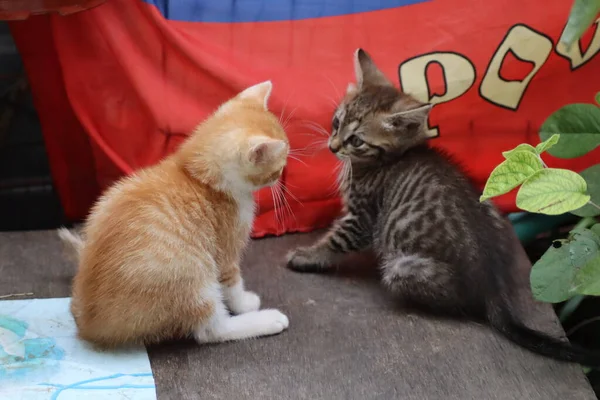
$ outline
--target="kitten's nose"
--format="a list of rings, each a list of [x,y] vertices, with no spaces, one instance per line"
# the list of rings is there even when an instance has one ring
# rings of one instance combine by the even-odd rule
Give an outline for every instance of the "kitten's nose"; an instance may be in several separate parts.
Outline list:
[[[329,143],[328,146],[330,151],[335,154],[336,153],[340,150],[340,146],[336,146],[331,143]]]

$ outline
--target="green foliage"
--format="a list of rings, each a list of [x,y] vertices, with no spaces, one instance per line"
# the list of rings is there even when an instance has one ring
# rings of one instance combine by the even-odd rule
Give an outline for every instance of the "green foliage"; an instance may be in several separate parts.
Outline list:
[[[545,152],[560,158],[570,158],[582,156],[600,146],[600,108],[594,104],[571,104],[561,108],[548,117],[541,128],[540,137],[543,141],[536,146],[521,144],[511,150],[502,153],[506,160],[492,171],[480,200],[485,200],[508,192],[519,186],[516,203],[519,208],[530,212],[554,215],[570,212],[584,218],[570,234],[567,239],[556,241],[532,268],[530,279],[532,291],[537,300],[554,303],[574,298],[578,300],[573,307],[580,302],[582,295],[600,295],[600,224],[593,218],[600,215],[600,164],[592,166],[579,174],[566,169],[548,168],[541,158]],[[600,92],[594,100],[600,105]]]
[[[577,294],[600,294],[600,237],[590,229],[579,229],[571,233],[568,239],[556,241],[532,268],[530,277],[531,287],[534,297],[541,301],[555,303],[564,301]]]
[[[600,295],[600,257],[595,257],[582,267],[576,276],[574,281],[576,292],[585,295]]]
[[[581,37],[586,30],[593,22],[600,11],[600,0],[575,0],[570,13],[565,29],[561,35],[560,42],[568,48]]]
[[[574,279],[574,287],[573,289],[576,293],[586,295],[600,295],[600,234],[600,224],[596,224],[589,229],[584,229],[580,231],[580,234],[585,236],[588,240],[593,242],[584,247],[585,254],[581,254],[585,258],[589,258],[586,262],[582,264]]]
[[[526,143],[520,144],[518,146],[511,150],[503,152],[502,155],[507,159],[511,158],[511,156],[518,152],[523,151],[539,156],[550,148],[557,144],[561,136],[555,133],[546,140],[540,143],[535,147],[531,145]]]
[[[523,210],[538,213],[543,213],[549,215],[557,215],[577,209],[588,203],[590,196],[586,194],[587,190],[587,186],[585,181],[581,176],[574,172],[563,169],[553,169],[549,168],[540,170],[528,178],[521,187],[517,195],[516,202],[517,206]]]
[[[591,203],[571,212],[574,214],[581,217],[592,217],[600,215],[600,209],[593,205],[594,204],[598,205],[600,202],[600,164],[597,164],[579,173],[585,180],[587,184],[587,191],[591,198],[592,205]]]
[[[560,134],[560,141],[547,152],[555,157],[564,158],[574,158],[584,155],[595,148],[600,145],[600,109],[597,105],[591,104],[570,104],[561,108],[552,114],[543,124],[541,128],[540,135],[541,139],[545,140],[554,134]]]
[[[559,142],[560,136],[559,134],[554,134],[551,136],[546,140],[538,144],[535,148],[536,153],[540,156],[543,152],[547,151]]]
[[[508,192],[521,184],[531,176],[544,168],[539,157],[535,154],[528,151],[513,151],[506,160],[493,170],[487,182],[480,200],[482,201]]]
[[[599,224],[595,224],[595,225],[591,227],[591,231],[595,233],[599,238],[600,236],[600,222]]]
[[[509,159],[511,155],[512,155],[518,152],[528,152],[532,154],[537,154],[536,149],[536,148],[529,144],[523,143],[525,144],[519,144],[518,146],[511,150],[502,153],[502,155],[506,158],[504,159]]]

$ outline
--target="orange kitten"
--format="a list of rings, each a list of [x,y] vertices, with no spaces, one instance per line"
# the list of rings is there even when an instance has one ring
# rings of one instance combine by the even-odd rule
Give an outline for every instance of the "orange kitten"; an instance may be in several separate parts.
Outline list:
[[[287,138],[277,118],[266,109],[272,86],[268,81],[249,88],[221,106],[214,114],[201,124],[176,152],[155,166],[140,171],[120,181],[106,191],[93,208],[85,224],[83,239],[64,229],[60,231],[60,236],[76,248],[79,254],[79,268],[74,280],[71,309],[81,338],[103,346],[113,346],[134,342],[151,343],[166,339],[192,335],[201,343],[235,340],[279,333],[288,327],[288,318],[276,309],[259,311],[260,299],[256,294],[245,290],[239,267],[241,254],[247,243],[254,216],[253,190],[276,183],[285,165],[289,148]]]

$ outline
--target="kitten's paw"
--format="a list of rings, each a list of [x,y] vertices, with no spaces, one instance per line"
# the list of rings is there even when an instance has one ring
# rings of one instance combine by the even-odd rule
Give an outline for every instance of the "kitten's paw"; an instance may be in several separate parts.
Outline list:
[[[288,328],[289,324],[289,321],[286,315],[285,315],[276,309],[265,309],[257,312],[257,317],[256,324],[261,326],[261,335],[270,335],[279,333]]]
[[[318,256],[318,252],[309,247],[302,247],[290,252],[287,256],[287,266],[288,268],[297,272],[326,272],[332,268],[324,263]]]
[[[260,297],[256,293],[249,291],[243,291],[242,293],[234,298],[230,302],[229,307],[231,312],[237,315],[259,310],[261,303]]]

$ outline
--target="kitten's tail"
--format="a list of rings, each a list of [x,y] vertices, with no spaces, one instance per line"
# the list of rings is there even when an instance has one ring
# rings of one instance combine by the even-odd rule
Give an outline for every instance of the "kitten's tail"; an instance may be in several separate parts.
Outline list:
[[[79,234],[69,230],[65,227],[58,229],[57,233],[60,238],[64,243],[69,245],[76,253],[79,256],[84,245],[84,240]]]
[[[587,349],[571,344],[567,341],[560,340],[535,330],[529,328],[515,318],[506,305],[496,303],[488,305],[488,319],[492,327],[498,331],[511,341],[524,348],[538,354],[561,361],[578,363],[590,367],[600,367],[600,352]]]

